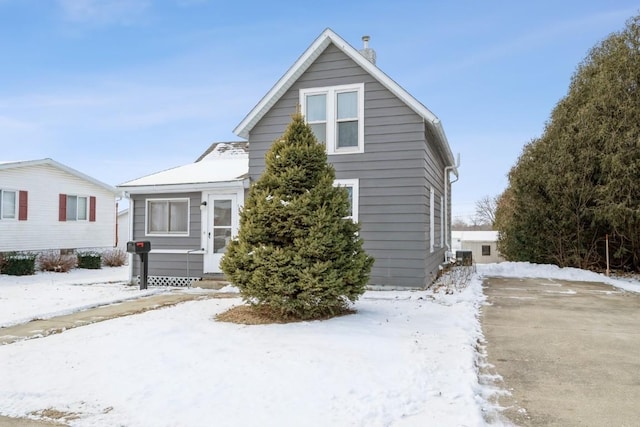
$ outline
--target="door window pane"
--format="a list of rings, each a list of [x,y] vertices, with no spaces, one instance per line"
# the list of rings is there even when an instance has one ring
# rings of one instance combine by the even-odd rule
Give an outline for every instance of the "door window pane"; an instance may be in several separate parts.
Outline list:
[[[346,92],[342,93],[337,93],[337,120],[344,119],[357,118],[357,92]]]
[[[231,227],[232,200],[214,200],[214,227],[218,226],[222,226]]]
[[[358,147],[358,121],[350,121],[348,122],[338,122],[338,137],[337,146],[338,148],[349,147]]]
[[[310,95],[306,97],[306,112],[307,116],[306,118],[308,122],[326,121],[326,94],[319,94],[317,95]]]
[[[230,241],[231,237],[231,228],[215,228],[214,231],[214,240],[213,245],[214,245],[213,249],[214,253],[225,253],[227,245]]]

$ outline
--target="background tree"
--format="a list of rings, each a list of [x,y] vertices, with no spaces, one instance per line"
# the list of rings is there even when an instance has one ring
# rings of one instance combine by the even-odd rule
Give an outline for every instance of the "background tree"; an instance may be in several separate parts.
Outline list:
[[[499,200],[496,215],[496,224],[500,232],[500,251],[508,259],[555,263],[562,266],[603,268],[605,264],[604,238],[609,233],[615,267],[637,270],[640,266],[640,142],[640,17],[632,17],[621,32],[612,34],[592,49],[573,75],[567,95],[556,105],[541,137],[528,143],[509,175],[509,186]]]
[[[475,218],[478,224],[487,225],[493,227],[495,222],[495,213],[498,197],[498,196],[491,197],[487,195],[478,200],[475,204]]]
[[[324,145],[318,143],[310,128],[300,114],[296,114],[282,137],[275,141],[266,155],[266,167],[264,173],[251,187],[245,205],[240,214],[240,228],[238,237],[231,242],[221,262],[222,269],[231,282],[238,287],[244,300],[251,305],[261,307],[278,316],[308,319],[341,313],[364,292],[373,261],[363,250],[362,240],[358,235],[359,226],[348,218],[350,207],[347,190],[333,185],[335,174],[333,167],[328,163]]]

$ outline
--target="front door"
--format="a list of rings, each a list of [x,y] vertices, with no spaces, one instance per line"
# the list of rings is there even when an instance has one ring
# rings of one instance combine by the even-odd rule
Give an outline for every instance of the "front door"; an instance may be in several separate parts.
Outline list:
[[[220,267],[220,261],[226,250],[231,238],[237,235],[238,227],[238,212],[237,199],[236,195],[209,195],[207,203],[207,215],[208,221],[206,233],[207,239],[207,250],[204,267],[206,272],[221,272]]]

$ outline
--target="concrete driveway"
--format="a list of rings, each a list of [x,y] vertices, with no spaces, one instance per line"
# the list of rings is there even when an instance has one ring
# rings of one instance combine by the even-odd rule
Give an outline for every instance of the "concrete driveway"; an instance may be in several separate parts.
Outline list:
[[[504,413],[517,426],[640,426],[640,295],[623,291],[601,283],[572,282],[544,279],[522,279],[488,278],[482,283],[489,304],[482,308],[482,326],[487,344],[488,362],[495,366],[489,370],[502,376],[503,380],[498,386],[510,391],[513,395],[501,397],[498,403],[507,408]]]

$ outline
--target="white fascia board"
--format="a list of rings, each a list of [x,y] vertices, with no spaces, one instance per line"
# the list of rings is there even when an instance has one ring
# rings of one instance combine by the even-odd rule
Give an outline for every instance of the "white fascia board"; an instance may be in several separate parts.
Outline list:
[[[117,186],[118,189],[129,194],[143,194],[166,193],[180,193],[198,191],[202,191],[234,188],[239,189],[248,188],[248,179],[242,179],[244,180],[229,181],[225,182],[211,183],[185,184],[163,185],[133,186]]]

